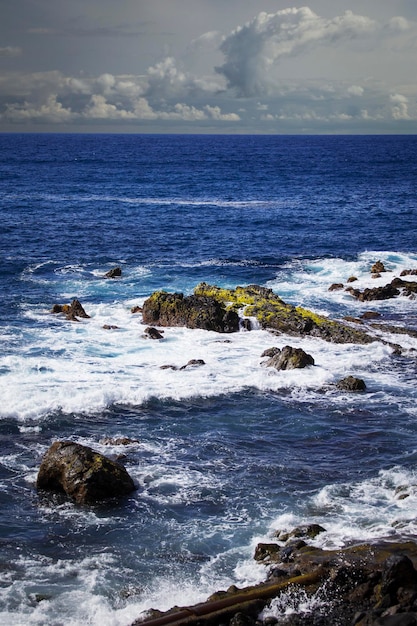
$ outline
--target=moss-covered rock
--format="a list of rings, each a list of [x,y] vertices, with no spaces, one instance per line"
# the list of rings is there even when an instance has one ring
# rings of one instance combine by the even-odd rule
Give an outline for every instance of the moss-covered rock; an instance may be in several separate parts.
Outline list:
[[[190,328],[197,328],[224,333],[236,332],[239,328],[239,317],[235,310],[228,309],[221,300],[213,298],[209,295],[201,295],[197,294],[184,297],[183,293],[167,293],[162,290],[154,293],[143,303],[143,321],[147,324],[153,324],[164,327],[169,326],[184,326]]]
[[[296,307],[286,303],[270,289],[254,285],[243,287],[239,286],[232,290],[224,289],[201,282],[195,289],[195,294],[201,297],[210,297],[222,302],[231,310],[243,310],[244,316],[256,317],[263,328],[268,328],[283,333],[295,336],[303,336],[307,335],[321,338],[334,343],[371,343],[374,339],[366,333],[337,321],[333,321],[326,318],[302,307]]]

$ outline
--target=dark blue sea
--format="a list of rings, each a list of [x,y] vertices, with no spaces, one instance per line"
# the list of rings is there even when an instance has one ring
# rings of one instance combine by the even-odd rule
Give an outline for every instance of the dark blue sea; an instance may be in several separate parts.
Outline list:
[[[200,281],[231,287],[256,283],[271,288],[286,301],[335,319],[377,311],[382,322],[417,330],[417,300],[406,296],[363,304],[344,290],[329,291],[329,286],[355,277],[357,289],[386,285],[404,269],[417,269],[417,136],[233,136],[5,134],[0,135],[0,622],[8,625],[127,626],[146,611],[202,601],[216,590],[258,582],[266,577],[266,569],[252,558],[258,541],[272,541],[275,530],[289,530],[303,523],[319,523],[327,530],[314,540],[318,546],[337,547],[366,540],[417,536],[417,339],[411,335],[376,330],[379,339],[368,345],[334,344],[315,338],[279,337],[259,328],[227,335],[182,328],[165,328],[163,341],[146,339],[141,315],[130,312],[156,290],[189,294]],[[37,493],[35,483],[42,456],[54,440],[68,439],[90,446],[112,458],[120,457],[139,488],[118,504],[85,506]],[[261,355],[267,347],[289,345],[303,348],[314,357],[315,367],[280,372],[263,366]],[[50,312],[54,304],[68,304],[77,297],[91,317],[76,323]],[[334,383],[350,374],[365,380],[366,393],[338,391]],[[192,359],[204,359],[205,366],[182,370],[160,369],[165,363],[180,367]],[[371,278],[371,266],[379,259],[386,267],[380,278]],[[122,277],[105,280],[104,273],[119,265]],[[132,440],[126,446],[116,441],[122,436]],[[389,343],[401,344],[401,355]]]

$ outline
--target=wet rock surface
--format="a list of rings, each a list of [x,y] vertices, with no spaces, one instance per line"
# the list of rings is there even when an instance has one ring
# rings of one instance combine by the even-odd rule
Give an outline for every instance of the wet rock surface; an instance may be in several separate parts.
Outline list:
[[[119,498],[128,494],[135,490],[134,482],[123,466],[86,446],[69,441],[58,441],[53,443],[42,459],[36,485],[38,490],[49,491],[65,494],[78,504],[89,504],[112,498]]]

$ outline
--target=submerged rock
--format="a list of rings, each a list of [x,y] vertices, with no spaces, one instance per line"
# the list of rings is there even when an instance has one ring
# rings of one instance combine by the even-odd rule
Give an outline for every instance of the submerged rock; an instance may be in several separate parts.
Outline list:
[[[58,441],[53,443],[42,459],[36,485],[37,489],[64,493],[78,504],[88,504],[111,498],[115,498],[127,495],[136,489],[134,483],[127,471],[123,466],[86,446],[69,441]]]
[[[116,267],[114,268],[113,268],[104,274],[104,278],[114,278],[121,277],[122,273],[122,271],[120,267]]]

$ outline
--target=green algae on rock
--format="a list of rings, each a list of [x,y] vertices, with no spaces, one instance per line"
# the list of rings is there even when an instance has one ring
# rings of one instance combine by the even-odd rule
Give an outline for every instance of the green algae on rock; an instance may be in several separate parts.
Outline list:
[[[355,343],[366,344],[375,340],[366,333],[337,321],[333,321],[300,306],[296,307],[285,302],[270,289],[256,285],[250,285],[246,287],[239,286],[234,289],[224,289],[201,282],[194,290],[195,295],[213,298],[225,304],[229,310],[235,311],[242,309],[245,316],[255,317],[263,328],[267,328],[283,333],[295,336],[314,336],[335,343]]]

